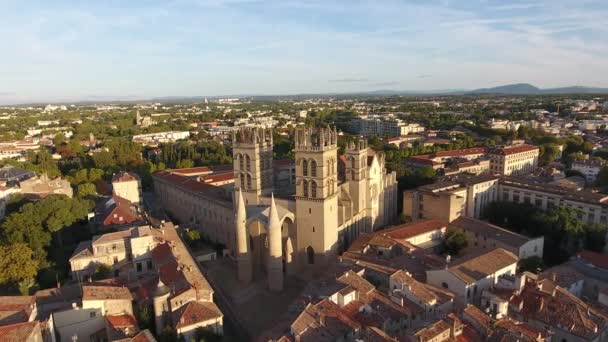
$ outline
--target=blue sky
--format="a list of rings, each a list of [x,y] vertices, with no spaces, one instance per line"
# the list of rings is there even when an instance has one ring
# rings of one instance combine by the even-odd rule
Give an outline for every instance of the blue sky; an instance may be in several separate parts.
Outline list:
[[[96,0],[10,1],[0,0],[0,103],[81,99],[132,98],[181,95],[280,94],[388,89],[408,90],[474,88],[518,82],[528,82],[543,87],[573,85],[608,86],[608,0],[574,0],[509,1],[473,0],[366,1],[294,0],[230,0],[118,1]]]

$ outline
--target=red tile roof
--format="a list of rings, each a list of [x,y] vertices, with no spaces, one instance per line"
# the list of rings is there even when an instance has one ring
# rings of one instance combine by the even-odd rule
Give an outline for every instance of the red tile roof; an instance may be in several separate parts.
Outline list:
[[[497,148],[492,149],[489,153],[491,154],[504,155],[510,155],[514,154],[527,152],[535,150],[538,150],[538,147],[536,146],[524,144],[525,145],[509,146]]]
[[[135,223],[139,221],[143,221],[143,219],[139,214],[135,206],[128,200],[118,196],[114,195],[103,202],[101,202],[97,205],[96,216],[99,216],[98,222],[99,220],[103,226],[119,225]]]
[[[441,151],[437,152],[432,155],[433,158],[442,157],[440,158],[453,157],[460,157],[470,155],[484,154],[487,152],[487,148],[483,147],[476,147],[478,148],[473,148],[453,150]]]
[[[173,186],[177,187],[194,192],[203,194],[207,196],[213,197],[217,201],[221,201],[225,196],[225,191],[220,187],[219,187],[199,181],[195,178],[185,176],[172,173],[169,171],[160,171],[153,174],[153,177],[155,177],[169,183]],[[232,204],[231,200],[229,203]]]
[[[379,231],[379,233],[385,236],[395,239],[406,239],[423,234],[438,230],[446,227],[447,225],[437,220],[421,220],[415,222],[407,223],[394,227]]]
[[[599,268],[606,269],[608,269],[608,255],[602,254],[595,252],[587,250],[584,250],[577,253],[577,258],[581,259],[589,263],[590,263]]]
[[[137,326],[137,320],[132,315],[124,314],[122,315],[109,315],[105,317],[108,322],[110,326],[116,329],[120,328],[131,327]]]
[[[195,324],[215,319],[218,319],[223,316],[215,304],[211,302],[203,302],[191,301],[181,307],[174,312],[174,322],[176,322],[176,328],[183,328]]]
[[[83,286],[82,289],[83,293],[82,300],[132,300],[132,296],[130,292],[127,287],[111,286]]]
[[[27,322],[8,325],[4,326],[0,326],[0,335],[4,341],[28,341],[34,330],[38,327],[39,321],[33,321],[31,322]]]
[[[187,176],[190,175],[196,175],[209,174],[213,172],[209,167],[204,166],[202,167],[195,167],[189,168],[173,169],[169,171],[176,174],[178,174]]]
[[[602,312],[598,311],[580,299],[571,294],[566,290],[558,286],[548,290],[537,288],[537,283],[532,281],[527,283],[523,290],[511,300],[511,307],[518,311],[524,317],[524,321],[531,319],[541,322],[546,325],[557,329],[564,330],[571,334],[587,339],[595,339],[608,325],[608,318]]]

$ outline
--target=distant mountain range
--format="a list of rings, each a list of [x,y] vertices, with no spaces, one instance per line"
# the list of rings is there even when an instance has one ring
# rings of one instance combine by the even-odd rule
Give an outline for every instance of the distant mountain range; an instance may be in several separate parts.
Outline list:
[[[218,96],[207,96],[210,100],[220,98],[253,98],[265,100],[292,98],[327,97],[370,96],[425,96],[492,95],[548,95],[571,94],[608,94],[608,88],[580,86],[573,86],[543,89],[527,83],[519,83],[487,88],[483,88],[471,90],[462,89],[424,90],[392,90],[388,89],[382,90],[362,91],[290,94],[237,94]],[[89,97],[77,100],[73,99],[59,99],[48,101],[41,100],[35,101],[23,102],[19,105],[41,105],[50,103],[73,104],[83,104],[122,103],[126,104],[148,102],[177,103],[186,103],[201,102],[207,97],[203,96],[169,96],[150,98],[139,98],[132,96],[119,97],[103,96],[89,96]],[[3,103],[0,98],[0,105],[9,105],[10,103]]]
[[[574,86],[542,89],[527,83],[520,83],[514,84],[500,86],[489,88],[483,88],[464,92],[467,94],[502,94],[525,95],[535,95],[558,94],[608,94],[608,88],[601,88],[581,86]]]

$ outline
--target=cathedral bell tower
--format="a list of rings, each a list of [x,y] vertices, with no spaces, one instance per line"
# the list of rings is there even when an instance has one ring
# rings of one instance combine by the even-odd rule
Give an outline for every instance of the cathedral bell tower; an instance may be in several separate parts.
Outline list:
[[[321,265],[334,256],[338,248],[338,200],[337,167],[337,133],[335,128],[305,128],[297,129],[295,133],[296,190],[297,244],[297,253],[300,259],[300,265],[309,267]]]
[[[344,155],[346,160],[345,163],[345,176],[349,186],[349,192],[352,200],[354,213],[358,213],[367,209],[367,178],[369,170],[367,166],[368,152],[368,147],[367,142],[363,139],[357,139],[356,141],[352,141],[347,144]],[[366,227],[361,227],[365,230]]]
[[[272,129],[245,127],[233,132],[233,155],[235,179],[235,189],[240,189],[247,205],[255,205],[260,204],[260,196],[270,196],[273,189],[273,165],[272,161],[273,149],[273,144]]]

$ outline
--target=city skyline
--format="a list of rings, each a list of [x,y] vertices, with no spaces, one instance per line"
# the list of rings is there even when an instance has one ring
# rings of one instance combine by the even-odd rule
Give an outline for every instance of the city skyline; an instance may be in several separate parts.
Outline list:
[[[385,90],[473,89],[515,83],[528,82],[543,88],[578,85],[608,87],[602,77],[608,70],[608,43],[602,38],[608,31],[602,23],[608,12],[608,5],[599,1],[543,1],[531,2],[509,1],[436,1],[423,4],[402,1],[356,2],[223,0],[203,1],[184,0],[169,2],[83,4],[71,1],[8,4],[0,17],[4,24],[0,36],[5,43],[0,72],[4,81],[0,87],[0,104],[46,101],[125,100],[171,96],[322,93]]]

